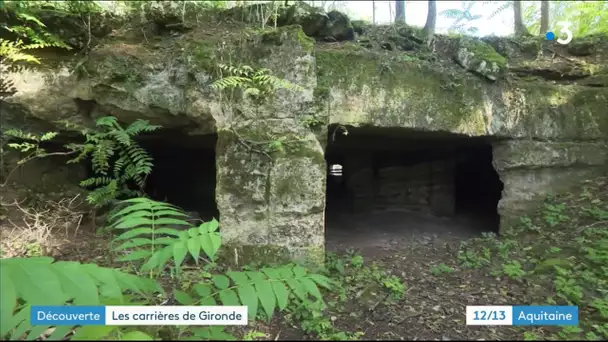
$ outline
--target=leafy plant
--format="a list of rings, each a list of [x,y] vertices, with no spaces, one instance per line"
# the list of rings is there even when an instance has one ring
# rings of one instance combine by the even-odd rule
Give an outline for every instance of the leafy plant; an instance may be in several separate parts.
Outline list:
[[[544,216],[547,223],[551,226],[555,226],[560,223],[567,221],[569,218],[564,212],[566,208],[565,203],[553,203],[549,202],[545,204]]]
[[[121,261],[131,261],[147,259],[140,270],[145,271],[151,271],[164,267],[169,260],[173,259],[175,267],[179,269],[189,253],[197,264],[201,250],[213,261],[221,244],[221,239],[218,229],[218,222],[214,220],[203,223],[199,227],[194,227],[182,218],[187,217],[180,209],[167,203],[159,202],[146,198],[134,198],[122,202],[126,207],[112,215],[110,227],[124,232],[116,237],[113,241],[118,242],[126,241],[116,248],[115,251],[123,251],[129,249],[138,248],[118,260]],[[147,246],[147,249],[140,249]]]
[[[364,260],[362,256],[357,254],[358,255],[353,255],[351,258],[351,265],[356,268],[360,268],[363,266]]]
[[[16,22],[13,26],[6,23],[0,24],[0,31],[4,31],[0,40],[0,73],[21,71],[32,65],[40,64],[40,59],[30,53],[31,50],[53,47],[71,49],[68,45],[64,43],[62,39],[48,31],[46,25],[38,19],[34,12],[30,11],[31,3],[35,3],[38,1],[4,1],[0,9],[7,16],[12,15]],[[2,77],[0,80],[0,98],[5,96],[14,94],[16,90],[13,82]]]
[[[9,129],[3,132],[2,140],[12,140],[16,139],[21,142],[9,142],[7,146],[22,153],[28,153],[25,157],[17,161],[17,166],[8,173],[5,178],[5,183],[8,181],[12,173],[21,165],[31,160],[51,155],[62,154],[67,154],[59,152],[49,154],[41,145],[41,143],[50,141],[57,136],[58,132],[49,132],[37,135],[16,129]]]
[[[473,34],[477,33],[479,30],[476,26],[472,26],[471,23],[475,21],[480,19],[482,16],[478,14],[474,15],[470,12],[476,3],[475,1],[461,1],[461,8],[455,8],[447,9],[438,13],[448,19],[455,19],[448,29],[449,33],[458,33],[462,34],[466,33]]]
[[[32,326],[30,320],[30,309],[32,305],[83,305],[126,304],[137,297],[125,296],[126,291],[138,293],[142,296],[147,296],[155,292],[163,292],[162,288],[155,282],[113,269],[100,267],[94,264],[81,264],[77,262],[54,262],[53,258],[43,257],[32,257],[28,258],[16,258],[0,259],[0,288],[2,300],[0,304],[0,337],[5,338],[34,340],[51,327],[47,326]],[[49,339],[59,340],[75,328],[70,326],[56,327]]]
[[[430,271],[434,276],[438,276],[442,274],[451,273],[455,270],[451,267],[443,263],[440,264],[432,267],[431,267]]]
[[[288,307],[287,312],[287,320],[293,323],[299,322],[299,325],[306,334],[319,340],[337,340],[341,341],[350,340],[357,340],[363,333],[352,333],[346,332],[339,329],[334,326],[332,318],[327,315],[327,305],[322,302],[313,300],[295,301],[292,306]]]
[[[391,275],[382,280],[382,285],[390,291],[391,296],[395,299],[401,299],[403,296],[405,292],[406,288],[405,284],[401,281],[401,279],[394,275]]]
[[[112,216],[115,219],[110,227],[126,231],[117,237],[116,241],[128,240],[118,250],[148,246],[149,250],[133,250],[120,260],[125,261],[147,259],[142,269],[162,268],[173,258],[176,268],[180,266],[188,253],[197,261],[201,251],[213,261],[221,244],[217,221],[206,222],[197,227],[192,227],[188,222],[181,219],[187,215],[174,206],[144,198],[136,198],[123,201],[125,207]],[[288,265],[280,267],[268,267],[250,271],[230,271],[225,274],[215,274],[194,284],[188,289],[173,291],[176,300],[182,305],[248,305],[250,319],[255,318],[258,313],[258,308],[262,309],[264,315],[270,320],[276,310],[284,310],[290,301],[295,300],[305,301],[311,298],[322,302],[322,296],[318,286],[329,289],[332,281],[322,275],[308,272],[305,268],[295,265]],[[224,330],[199,330],[193,331],[200,339],[203,334],[213,333],[212,339]],[[185,230],[170,228],[171,225],[184,227]]]
[[[161,126],[150,125],[148,121],[139,119],[135,121],[126,128],[122,128],[115,117],[107,116],[96,120],[96,130],[83,130],[86,140],[84,144],[71,144],[66,147],[79,154],[67,163],[73,163],[81,161],[86,157],[90,157],[92,162],[92,169],[95,175],[81,182],[81,186],[94,188],[86,198],[89,203],[99,207],[103,206],[118,198],[137,196],[140,192],[129,188],[129,184],[135,184],[140,191],[144,186],[146,177],[152,172],[152,158],[133,138],[143,132],[151,132],[157,130]]]
[[[504,274],[511,278],[518,279],[520,279],[525,273],[520,262],[516,260],[507,263],[503,265],[503,270]]]
[[[222,71],[228,73],[228,76],[220,78],[212,83],[211,87],[218,90],[231,89],[243,89],[245,96],[250,96],[256,99],[262,99],[272,94],[279,89],[285,89],[295,91],[300,91],[304,88],[296,84],[270,74],[270,70],[263,68],[257,70],[247,65],[237,67],[223,64],[218,64],[218,68]]]

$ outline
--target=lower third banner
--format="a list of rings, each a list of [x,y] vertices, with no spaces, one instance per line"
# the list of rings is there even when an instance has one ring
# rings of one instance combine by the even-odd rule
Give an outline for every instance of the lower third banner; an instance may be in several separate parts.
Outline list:
[[[114,325],[118,326],[129,325],[143,326],[162,325],[247,325],[247,306],[242,306],[32,306],[30,317],[32,325],[70,326],[77,325]]]

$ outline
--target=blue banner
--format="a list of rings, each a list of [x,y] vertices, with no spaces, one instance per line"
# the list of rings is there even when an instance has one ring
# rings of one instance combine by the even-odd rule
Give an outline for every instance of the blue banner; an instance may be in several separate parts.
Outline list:
[[[512,313],[513,325],[528,326],[561,326],[578,325],[578,306],[513,306]]]
[[[78,325],[105,325],[106,321],[106,306],[32,306],[30,316],[31,324],[34,325],[71,326]]]

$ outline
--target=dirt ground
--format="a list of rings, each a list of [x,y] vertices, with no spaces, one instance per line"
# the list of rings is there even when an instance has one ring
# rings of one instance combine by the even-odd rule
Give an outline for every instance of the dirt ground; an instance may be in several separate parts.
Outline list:
[[[579,242],[586,245],[599,239],[606,224],[608,181],[599,180],[591,185],[582,187],[582,194],[568,194],[558,202],[547,202],[538,219],[527,223],[530,237],[520,236],[518,246],[514,237],[497,238],[482,233],[489,225],[488,221],[463,217],[449,219],[402,212],[388,212],[372,215],[328,216],[326,236],[328,253],[327,270],[329,276],[342,284],[344,291],[327,293],[325,300],[328,306],[319,319],[325,319],[332,323],[313,323],[309,328],[317,332],[306,331],[302,320],[293,319],[294,312],[284,312],[276,315],[270,323],[259,321],[241,330],[234,331],[237,337],[253,331],[261,334],[252,339],[267,340],[297,340],[342,339],[334,332],[346,332],[349,339],[386,340],[520,340],[534,338],[555,337],[559,330],[542,327],[475,327],[465,325],[465,306],[470,305],[516,305],[547,304],[548,299],[560,296],[550,283],[546,284],[536,278],[509,276],[508,272],[502,272],[505,263],[519,260],[523,266],[522,272],[528,272],[526,261],[539,265],[550,249],[566,251],[574,239],[573,234],[579,237],[589,233],[589,240]],[[117,266],[109,250],[109,237],[96,234],[92,225],[83,223],[74,235],[59,240],[51,255],[57,259],[96,263],[101,266]],[[498,273],[491,271],[489,253],[484,267],[463,267],[462,246],[474,240],[481,249],[502,248],[510,243],[514,244],[504,258],[491,257],[499,263]],[[592,283],[579,282],[582,287],[605,286],[605,275],[591,264],[587,269],[598,271]],[[596,314],[587,302],[581,302],[581,314]],[[579,266],[570,270],[574,279],[582,279]],[[567,254],[562,259],[582,260],[575,254]],[[524,254],[532,251],[542,251],[531,255],[541,260],[533,260]],[[590,205],[596,206],[595,214],[588,216]],[[337,261],[342,262],[342,271],[338,272]],[[583,336],[576,333],[569,338],[576,339]],[[395,285],[394,279],[403,284],[402,288]],[[605,332],[598,327],[599,336]],[[478,260],[485,260],[482,253]]]
[[[487,276],[481,272],[456,272],[438,277],[431,274],[431,269],[440,263],[458,270],[457,255],[462,241],[474,237],[479,237],[484,230],[490,230],[487,222],[464,216],[452,218],[439,218],[422,213],[387,212],[371,215],[355,215],[341,219],[342,228],[329,226],[327,233],[327,249],[337,253],[344,253],[354,250],[361,254],[367,263],[378,263],[383,268],[400,277],[408,286],[404,299],[388,304],[380,304],[371,310],[363,308],[365,313],[355,326],[348,320],[340,321],[341,325],[363,331],[368,339],[426,340],[483,339],[516,337],[518,333],[509,327],[503,328],[466,327],[465,322],[465,305],[510,305],[520,302],[517,292],[509,282]]]

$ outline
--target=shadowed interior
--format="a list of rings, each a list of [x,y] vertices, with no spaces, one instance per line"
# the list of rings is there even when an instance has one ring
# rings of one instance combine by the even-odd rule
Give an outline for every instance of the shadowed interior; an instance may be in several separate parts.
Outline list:
[[[352,247],[378,247],[382,249],[407,237],[432,234],[449,234],[465,238],[485,232],[498,233],[500,219],[496,209],[504,187],[492,165],[492,141],[486,137],[471,137],[444,132],[424,132],[404,129],[359,127],[342,127],[331,125],[329,131],[329,138],[326,154],[328,168],[326,216],[326,238],[328,250]]]

